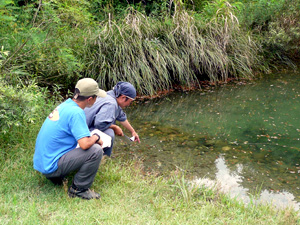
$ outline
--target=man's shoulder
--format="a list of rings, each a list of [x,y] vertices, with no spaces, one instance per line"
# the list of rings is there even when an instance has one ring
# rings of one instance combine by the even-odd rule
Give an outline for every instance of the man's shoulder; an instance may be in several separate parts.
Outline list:
[[[98,97],[96,103],[94,104],[100,106],[105,105],[113,105],[113,106],[117,105],[116,99],[109,95],[108,95],[104,98]]]
[[[66,101],[62,103],[57,107],[59,111],[64,111],[71,115],[72,114],[80,114],[84,113],[83,111],[73,100],[70,99],[66,100]]]

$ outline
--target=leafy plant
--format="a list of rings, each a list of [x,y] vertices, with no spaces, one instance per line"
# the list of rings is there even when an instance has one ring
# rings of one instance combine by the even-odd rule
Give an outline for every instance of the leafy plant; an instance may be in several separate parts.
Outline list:
[[[4,50],[4,46],[1,46],[0,55],[0,67],[1,67],[3,62],[7,57],[9,55],[9,51],[6,51]]]
[[[242,12],[241,13],[239,18],[243,24],[252,29],[262,30],[260,29],[266,30],[269,23],[270,22],[275,18],[278,12],[282,11],[285,6],[290,5],[291,1],[286,2],[286,0],[255,0],[251,1],[245,0],[241,0],[242,4],[243,2],[243,7],[241,7]]]
[[[17,80],[12,79],[13,74],[8,75],[2,75],[0,78],[0,137],[6,136],[6,138],[1,139],[6,142],[10,142],[10,137],[14,137],[13,132],[20,127],[24,128],[41,120],[41,115],[44,115],[44,111],[48,111],[50,105],[47,104],[54,102],[52,98],[49,98],[50,101],[46,101],[45,97],[48,93],[47,89],[42,89],[38,87],[34,79],[29,80],[25,82],[16,77],[14,78]]]
[[[13,16],[12,11],[12,7],[14,4],[13,0],[4,0],[0,1],[0,24],[3,30],[3,26],[7,25],[10,22],[15,21],[15,16]]]

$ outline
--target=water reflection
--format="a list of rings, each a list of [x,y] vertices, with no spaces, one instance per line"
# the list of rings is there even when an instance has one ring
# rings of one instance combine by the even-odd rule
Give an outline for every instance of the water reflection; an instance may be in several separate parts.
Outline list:
[[[142,144],[129,146],[116,147],[115,153],[127,155],[131,154],[144,160],[145,171],[152,171],[166,175],[172,171],[178,169],[185,171],[191,177],[196,176],[213,180],[218,179],[217,174],[222,173],[229,174],[239,183],[228,188],[233,195],[238,192],[240,196],[261,195],[260,200],[273,198],[273,201],[282,202],[292,201],[293,197],[299,202],[300,198],[299,182],[300,178],[300,121],[299,117],[300,105],[300,74],[292,74],[279,74],[245,85],[228,85],[213,90],[177,93],[172,94],[162,99],[157,99],[138,104],[127,109],[127,115],[139,134]],[[224,157],[223,169],[216,169],[216,163],[222,168],[222,163],[215,160]]]
[[[261,191],[258,197],[253,195],[249,193],[249,189],[242,186],[242,184],[244,177],[241,175],[243,171],[243,164],[237,164],[235,170],[231,170],[226,164],[224,156],[220,155],[218,159],[216,159],[215,164],[217,169],[216,176],[215,180],[204,178],[196,178],[191,182],[198,185],[203,185],[207,187],[220,190],[225,193],[228,193],[232,197],[241,200],[247,204],[251,202],[258,203],[271,203],[279,208],[288,207],[292,207],[296,210],[299,210],[300,204],[295,200],[295,196],[293,194],[286,191],[281,191],[275,192],[267,190],[261,190]]]

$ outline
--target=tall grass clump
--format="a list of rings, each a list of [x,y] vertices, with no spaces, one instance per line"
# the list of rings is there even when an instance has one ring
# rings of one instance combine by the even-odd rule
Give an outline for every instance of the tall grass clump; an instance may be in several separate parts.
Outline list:
[[[134,83],[141,94],[152,94],[157,90],[170,88],[174,83],[187,86],[194,84],[199,80],[208,79],[212,81],[225,80],[230,76],[241,77],[249,77],[253,76],[253,70],[260,61],[258,56],[259,48],[251,39],[251,35],[240,29],[238,20],[234,13],[236,8],[225,1],[219,0],[218,4],[207,4],[202,14],[194,14],[184,8],[179,1],[171,4],[175,4],[170,13],[160,20],[149,17],[142,13],[137,11],[132,8],[128,8],[126,17],[121,21],[109,19],[101,24],[99,31],[93,40],[89,40],[90,49],[85,60],[89,61],[86,71],[99,81],[104,88],[109,88],[120,79],[129,81]],[[206,13],[214,11],[210,14]]]
[[[241,5],[239,2],[230,4],[228,1],[222,0],[218,0],[207,4],[204,8],[202,17],[205,22],[206,20],[206,25],[203,30],[205,36],[205,40],[210,44],[210,48],[207,51],[206,69],[209,73],[211,78],[215,80],[221,79],[222,80],[226,80],[229,76],[234,77],[239,77],[248,78],[254,76],[254,71],[260,70],[264,70],[264,67],[261,63],[261,57],[259,56],[260,50],[260,46],[254,41],[251,33],[241,27],[239,20],[237,16],[240,12]]]
[[[177,74],[186,74],[178,81],[185,82],[193,78],[185,59],[179,55],[174,49],[171,49],[163,38],[161,32],[165,32],[160,22],[148,17],[143,14],[129,7],[127,17],[120,23],[110,20],[105,22],[95,41],[96,45],[92,46],[93,52],[93,60],[88,71],[92,70],[92,74],[96,75],[95,79],[99,80],[104,87],[115,83],[119,80],[126,80],[134,83],[137,87],[140,93],[145,94],[152,94],[158,89],[168,89],[172,83]]]

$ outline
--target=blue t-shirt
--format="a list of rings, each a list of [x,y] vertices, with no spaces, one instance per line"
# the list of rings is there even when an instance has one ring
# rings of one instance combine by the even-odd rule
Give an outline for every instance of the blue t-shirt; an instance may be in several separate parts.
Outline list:
[[[57,170],[58,166],[58,162],[61,156],[73,149],[77,147],[77,141],[82,138],[90,136],[90,133],[86,123],[86,119],[84,111],[72,100],[68,99],[57,107],[46,119],[39,132],[36,142],[35,149],[35,153],[33,158],[34,168],[44,174],[48,174],[53,172]]]
[[[118,104],[114,93],[112,90],[107,92],[107,96],[104,98],[98,97],[96,101],[92,107],[90,108],[85,108],[84,111],[86,115],[86,121],[88,126],[90,130],[97,129],[104,131],[109,128],[112,124],[115,124],[116,120],[123,122],[127,119],[127,117],[125,113],[122,109]]]

